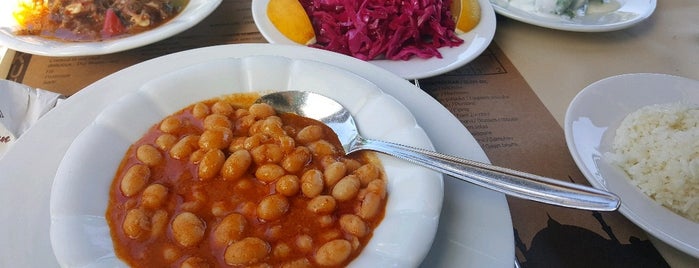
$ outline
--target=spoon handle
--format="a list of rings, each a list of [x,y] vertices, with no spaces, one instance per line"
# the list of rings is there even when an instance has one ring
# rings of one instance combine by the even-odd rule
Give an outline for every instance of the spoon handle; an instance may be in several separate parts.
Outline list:
[[[514,170],[442,154],[436,152],[383,141],[361,138],[354,143],[353,149],[367,149],[383,153],[407,160],[471,183],[512,196],[558,206],[597,211],[613,211],[619,208],[620,198],[612,193],[598,189]]]

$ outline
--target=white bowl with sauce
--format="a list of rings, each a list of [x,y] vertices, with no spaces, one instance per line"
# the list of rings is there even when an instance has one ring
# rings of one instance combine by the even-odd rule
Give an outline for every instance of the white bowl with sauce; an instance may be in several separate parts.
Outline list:
[[[51,242],[56,256],[62,267],[126,266],[115,255],[105,215],[110,186],[116,169],[128,146],[141,137],[148,128],[174,112],[198,101],[236,92],[300,89],[317,92],[334,98],[350,109],[363,133],[367,136],[429,149],[434,149],[425,132],[419,127],[409,110],[392,97],[383,93],[373,84],[345,70],[315,61],[290,59],[277,56],[253,56],[242,58],[228,58],[195,65],[158,77],[143,85],[141,89],[120,99],[103,111],[75,140],[66,153],[58,169],[51,192]],[[430,249],[437,230],[443,199],[443,183],[441,174],[389,157],[379,155],[387,176],[389,195],[384,218],[366,247],[350,265],[354,267],[385,266],[412,267],[419,265]]]

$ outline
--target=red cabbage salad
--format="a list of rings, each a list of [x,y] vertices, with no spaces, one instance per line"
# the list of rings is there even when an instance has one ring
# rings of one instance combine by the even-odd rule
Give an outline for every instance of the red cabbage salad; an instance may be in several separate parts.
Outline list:
[[[460,46],[464,41],[455,34],[455,22],[452,17],[450,9],[451,0],[299,0],[309,16],[316,35],[316,42],[310,46],[349,55],[362,60],[387,59],[392,60],[406,60],[416,57],[425,59],[434,57],[443,58],[437,48]]]

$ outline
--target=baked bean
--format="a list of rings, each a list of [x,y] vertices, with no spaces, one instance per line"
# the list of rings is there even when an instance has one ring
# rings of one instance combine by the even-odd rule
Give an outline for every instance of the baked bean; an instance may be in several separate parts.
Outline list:
[[[234,113],[234,109],[229,103],[222,101],[218,101],[211,106],[211,112],[216,113],[214,114],[219,114],[223,115],[228,116],[232,115]]]
[[[194,117],[199,119],[203,119],[210,114],[210,111],[209,106],[204,103],[199,102],[194,105],[192,109],[192,113]]]
[[[248,237],[229,245],[224,254],[224,260],[228,265],[255,264],[269,255],[271,248],[269,244],[260,238],[252,237]]]
[[[295,260],[282,264],[281,268],[309,268],[313,267],[313,266],[308,259],[304,258],[299,259]]]
[[[361,203],[359,208],[358,215],[362,218],[366,220],[374,218],[380,210],[381,197],[377,194],[372,192],[368,192],[364,197]]]
[[[303,173],[301,180],[301,190],[303,194],[307,197],[312,198],[318,196],[322,192],[324,187],[323,176],[319,170],[315,169],[311,169]]]
[[[265,197],[261,200],[257,208],[257,214],[260,219],[267,221],[271,221],[276,220],[280,218],[288,211],[289,207],[289,203],[286,197],[282,195],[277,194],[273,194]]]
[[[177,142],[177,137],[171,134],[161,134],[157,139],[156,137],[155,143],[160,150],[165,151],[169,151],[172,146]]]
[[[198,142],[199,148],[206,150],[221,149],[228,148],[231,142],[233,137],[233,133],[230,128],[218,127],[212,127],[214,128],[204,130]]]
[[[256,216],[257,206],[258,205],[252,202],[244,202],[244,203],[240,205],[237,211],[242,214],[248,217],[252,217]]]
[[[373,192],[379,195],[382,199],[386,197],[387,194],[386,183],[385,181],[381,179],[371,181],[366,188],[369,192]]]
[[[339,220],[340,226],[343,231],[358,237],[362,237],[368,233],[368,229],[366,224],[359,216],[351,214],[346,214],[341,216]]]
[[[360,188],[360,180],[353,175],[348,175],[343,178],[333,187],[332,192],[332,196],[336,199],[341,202],[348,201],[354,198],[357,194]]]
[[[300,146],[297,147],[290,153],[285,156],[281,163],[282,167],[286,170],[290,172],[296,172],[301,171],[304,167],[311,159],[311,151],[306,147]]]
[[[165,246],[162,252],[163,259],[167,260],[166,261],[171,263],[178,259],[180,255],[178,249],[170,245],[165,245]]]
[[[243,144],[244,148],[248,150],[252,150],[252,149],[261,145],[267,142],[271,139],[268,135],[260,133],[258,133],[246,138]]]
[[[288,153],[292,152],[296,147],[295,144],[295,140],[289,136],[285,135],[281,136],[276,137],[277,141],[283,152]]]
[[[360,179],[362,186],[367,186],[369,182],[379,178],[380,174],[379,167],[372,163],[368,163],[363,165],[353,172],[356,176]]]
[[[283,229],[281,225],[275,225],[270,227],[266,230],[264,237],[268,240],[266,241],[275,241],[280,239],[283,234]]]
[[[245,150],[239,150],[232,153],[227,159],[224,163],[221,170],[221,174],[225,180],[233,180],[239,178],[246,173],[252,162],[251,156],[249,152]]]
[[[259,180],[266,183],[270,183],[276,181],[280,177],[284,175],[285,173],[284,169],[280,166],[276,164],[265,164],[258,167],[255,173],[255,177]]]
[[[166,133],[172,133],[170,134],[177,132],[183,124],[180,120],[179,118],[173,116],[169,116],[162,121],[160,125],[160,130]]]
[[[198,149],[191,153],[189,157],[189,161],[194,164],[198,165],[200,163],[207,151],[202,149]]]
[[[150,220],[145,210],[137,208],[138,209],[132,209],[128,211],[124,219],[122,226],[123,231],[129,238],[134,239],[138,239],[142,237],[151,229],[151,225]]]
[[[324,136],[323,131],[323,130],[320,126],[316,125],[311,125],[303,128],[297,133],[296,137],[296,141],[300,143],[301,144],[306,144],[320,140]]]
[[[149,167],[141,164],[137,164],[130,167],[126,172],[122,179],[120,186],[121,191],[125,196],[129,197],[134,195],[141,191],[145,187],[149,180],[151,175],[151,171]]]
[[[335,162],[330,164],[325,168],[324,173],[325,184],[329,187],[331,187],[334,185],[341,179],[346,175],[346,167],[344,163],[340,162]]]
[[[238,150],[242,150],[245,149],[244,144],[246,137],[237,137],[232,140],[230,145],[228,148],[229,152],[234,152]]]
[[[204,222],[198,217],[194,214],[190,212],[182,212],[175,217],[172,223],[172,231],[174,239],[181,245],[187,247],[191,247],[196,245],[203,239],[206,227]]]
[[[307,209],[317,214],[327,214],[332,212],[336,209],[337,202],[332,196],[326,195],[319,195],[310,200],[307,205]]]
[[[270,116],[263,120],[261,125],[261,129],[262,133],[265,133],[274,137],[286,136],[286,133],[282,126],[283,126],[282,119],[276,116]]]
[[[334,222],[335,221],[333,217],[329,215],[320,215],[318,218],[318,222],[320,226],[321,227],[323,228],[330,227]]]
[[[187,158],[193,152],[197,149],[198,145],[199,135],[189,135],[182,138],[176,143],[172,147],[170,150],[170,157],[181,160]]]
[[[151,218],[151,238],[156,238],[161,236],[165,233],[168,223],[169,220],[167,211],[161,209],[156,211]]]
[[[275,190],[279,193],[285,196],[289,197],[294,196],[299,192],[300,188],[300,181],[298,177],[294,175],[285,175],[276,180]]]
[[[345,261],[350,255],[352,251],[351,245],[349,241],[342,239],[337,239],[328,242],[319,247],[315,255],[315,260],[319,265],[324,266],[334,266],[339,265]]]
[[[251,113],[247,110],[249,109],[239,108],[234,112],[235,118],[240,118],[244,116],[248,115]]]
[[[218,175],[226,159],[224,154],[220,149],[215,149],[205,153],[199,164],[198,169],[198,175],[200,180],[206,180],[211,179]]]
[[[149,166],[154,166],[158,164],[162,161],[162,155],[158,149],[153,146],[148,144],[144,144],[137,148],[136,156],[140,161]]]
[[[292,251],[292,248],[287,244],[283,242],[280,243],[276,245],[275,245],[272,251],[273,256],[277,258],[287,258]]]
[[[237,191],[246,191],[254,188],[254,182],[250,179],[245,178],[238,181],[237,182],[235,186]]]
[[[213,235],[214,242],[220,245],[227,245],[232,242],[242,239],[245,231],[248,225],[246,218],[242,215],[237,213],[231,213],[224,218],[214,230]]]
[[[227,215],[233,211],[224,201],[216,201],[211,204],[211,214],[217,217],[222,217]]]
[[[257,119],[262,119],[276,114],[275,110],[268,104],[261,103],[257,103],[252,105],[251,105],[248,110],[250,114],[254,115]]]
[[[207,116],[206,116],[203,123],[203,127],[206,129],[212,129],[216,127],[221,127],[231,129],[232,125],[232,123],[229,118],[224,115],[218,114],[211,114]]]
[[[141,199],[142,204],[145,208],[154,209],[158,208],[163,205],[167,196],[168,192],[168,188],[161,184],[154,183],[145,188],[142,194]]]
[[[204,259],[197,257],[189,257],[181,264],[180,268],[206,268],[210,267],[208,262]]]
[[[239,129],[243,130],[247,130],[253,126],[253,124],[258,120],[256,120],[254,115],[249,114],[244,116],[243,116],[238,120],[236,122],[236,128]]]
[[[352,250],[355,251],[361,246],[361,243],[358,237],[353,235],[349,235],[349,237],[347,238],[350,242],[352,247]]]
[[[341,161],[345,164],[347,173],[351,173],[355,171],[357,169],[363,165],[358,161],[353,159],[346,158],[342,158]]]
[[[297,237],[295,241],[296,247],[302,252],[309,252],[314,249],[313,248],[313,240],[311,236],[307,235],[304,234]]]
[[[267,163],[279,163],[284,156],[283,152],[280,146],[276,144],[263,144],[252,149],[250,152],[254,162],[259,165]]]
[[[325,140],[317,140],[319,141],[311,142],[306,146],[310,149],[314,156],[319,157],[337,154],[336,148],[332,144]]]

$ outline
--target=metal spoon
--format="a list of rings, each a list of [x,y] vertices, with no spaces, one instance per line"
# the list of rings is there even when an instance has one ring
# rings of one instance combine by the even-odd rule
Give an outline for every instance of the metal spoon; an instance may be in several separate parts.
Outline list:
[[[434,170],[477,185],[509,195],[548,204],[580,209],[602,211],[615,211],[621,203],[619,197],[606,191],[531,174],[478,162],[446,155],[431,151],[383,141],[368,139],[360,136],[352,115],[339,103],[332,99],[319,94],[301,91],[284,91],[264,95],[255,102],[269,104],[279,113],[294,113],[298,115],[315,119],[324,123],[334,130],[347,154],[360,150],[372,150],[407,160]]]

